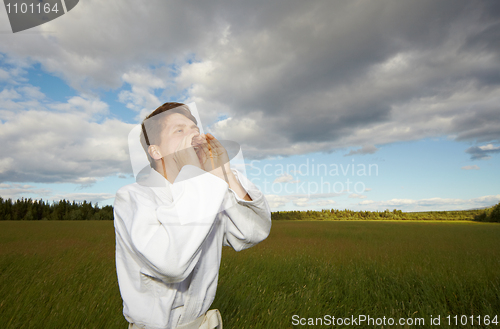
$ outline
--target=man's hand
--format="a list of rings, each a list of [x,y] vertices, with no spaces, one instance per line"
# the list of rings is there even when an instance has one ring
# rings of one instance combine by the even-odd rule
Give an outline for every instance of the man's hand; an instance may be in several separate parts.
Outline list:
[[[211,134],[207,134],[203,136],[202,143],[197,145],[198,151],[198,156],[203,169],[213,174],[229,183],[227,174],[232,172],[230,170],[229,158],[227,152],[220,142]]]
[[[206,134],[201,144],[197,145],[198,153],[202,165],[204,170],[208,171],[227,182],[230,188],[241,198],[248,201],[252,200],[245,190],[241,185],[231,170],[229,159],[226,149],[222,145],[212,134]]]

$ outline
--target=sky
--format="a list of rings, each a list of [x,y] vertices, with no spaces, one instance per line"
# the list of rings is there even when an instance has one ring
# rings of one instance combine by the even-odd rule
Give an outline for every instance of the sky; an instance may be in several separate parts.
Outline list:
[[[5,199],[84,200],[110,206],[119,187],[135,182],[128,152],[128,133],[151,111],[166,101],[195,102],[204,128],[218,138],[239,143],[245,159],[247,176],[263,191],[273,211],[336,209],[371,210],[399,209],[406,211],[457,210],[491,206],[500,202],[500,1],[291,1],[205,1],[201,2],[85,0],[61,17],[24,31],[12,33],[5,7],[0,6],[0,196]]]

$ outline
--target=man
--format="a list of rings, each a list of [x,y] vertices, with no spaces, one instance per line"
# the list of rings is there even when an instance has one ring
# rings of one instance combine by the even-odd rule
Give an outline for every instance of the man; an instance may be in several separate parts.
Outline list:
[[[125,186],[117,192],[114,207],[116,239],[116,263],[119,286],[124,306],[123,313],[132,328],[223,328],[218,311],[208,311],[215,297],[222,246],[231,246],[237,251],[251,247],[268,237],[271,225],[270,209],[262,193],[241,173],[230,168],[227,151],[213,136],[200,134],[197,122],[186,105],[178,103],[166,103],[149,115],[142,123],[141,142],[151,164],[150,170],[135,183]]]

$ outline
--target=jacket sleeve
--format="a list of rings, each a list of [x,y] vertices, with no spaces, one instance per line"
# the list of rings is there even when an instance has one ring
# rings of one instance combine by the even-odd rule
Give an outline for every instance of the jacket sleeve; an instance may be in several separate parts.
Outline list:
[[[226,182],[210,174],[203,172],[197,167],[188,165],[183,167],[176,180],[171,186],[173,202],[169,203],[155,200],[157,196],[148,188],[142,190],[124,189],[118,192],[115,201],[115,221],[122,221],[123,229],[133,253],[140,259],[142,273],[159,279],[168,283],[181,282],[191,273],[200,256],[201,246],[214,226],[214,222],[228,187]]]
[[[271,212],[268,204],[262,192],[250,181],[242,174],[234,169],[235,175],[252,199],[252,201],[247,201],[238,197],[235,192],[230,189],[228,191],[226,197],[231,199],[233,205],[225,209],[227,216],[225,216],[225,227],[224,246],[231,246],[234,250],[239,251],[253,246],[267,238],[270,232],[271,226]]]

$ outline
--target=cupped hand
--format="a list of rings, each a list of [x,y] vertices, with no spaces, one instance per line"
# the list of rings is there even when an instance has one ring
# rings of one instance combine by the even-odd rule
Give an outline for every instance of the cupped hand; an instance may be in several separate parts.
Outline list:
[[[191,134],[184,136],[174,153],[173,158],[176,164],[179,171],[181,170],[183,166],[188,165],[193,165],[201,169],[205,169],[201,165],[199,157],[195,149],[192,145],[193,139],[198,133],[196,132],[191,133]]]
[[[208,153],[209,159],[205,159],[205,170],[209,171],[221,178],[227,181],[227,174],[231,173],[230,168],[229,158],[226,150],[218,140],[212,135],[208,133],[205,135],[207,143]]]

